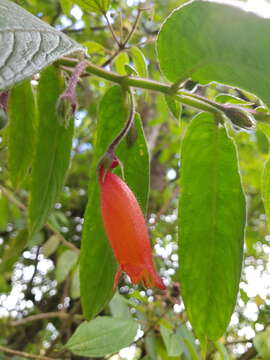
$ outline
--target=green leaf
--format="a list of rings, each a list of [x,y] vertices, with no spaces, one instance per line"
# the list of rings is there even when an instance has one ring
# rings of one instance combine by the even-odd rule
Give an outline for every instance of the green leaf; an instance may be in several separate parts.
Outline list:
[[[32,161],[33,156],[35,135],[34,128],[36,120],[36,113],[35,104],[30,82],[27,81],[14,88],[13,88],[9,97],[8,110],[9,123],[8,134],[8,161],[11,181],[16,188],[27,174]]]
[[[268,228],[270,225],[270,158],[269,156],[264,166],[264,167],[262,175],[262,181],[261,188],[262,196],[266,213],[267,217]]]
[[[9,211],[8,200],[6,196],[5,197],[0,188],[0,231],[5,231],[9,220],[10,215]]]
[[[79,298],[80,296],[80,281],[79,270],[79,266],[77,266],[73,272],[72,275],[71,284],[70,293],[72,298],[75,299]]]
[[[64,13],[64,14],[68,16],[70,13],[71,7],[72,9],[73,2],[70,0],[60,0],[60,4]]]
[[[95,146],[95,155],[91,169],[89,187],[88,204],[85,212],[80,261],[80,270],[81,298],[84,316],[87,318],[91,318],[101,311],[113,295],[113,290],[114,276],[116,272],[117,266],[112,250],[108,242],[103,225],[100,207],[100,200],[98,180],[96,175],[98,162],[106,150],[108,146],[119,133],[125,124],[127,117],[127,110],[125,104],[124,94],[119,86],[114,86],[107,91],[102,100],[99,107],[98,118],[97,138]]]
[[[134,120],[134,126],[130,130],[126,138],[120,144],[116,152],[117,155],[123,164],[124,166],[124,170],[125,180],[136,196],[142,210],[146,215],[147,210],[149,191],[149,186],[150,178],[149,180],[150,166],[148,146],[145,137],[141,119],[139,114],[136,112]]]
[[[100,209],[99,186],[96,174],[98,162],[113,139],[117,136],[127,120],[127,109],[125,103],[125,99],[122,90],[119,86],[115,86],[107,91],[102,100],[99,108],[98,119],[97,139],[95,147],[96,151],[90,176],[88,204],[85,214],[82,242],[80,265],[81,297],[82,304],[85,317],[90,318],[94,316],[103,309],[110,300],[113,295],[113,289],[114,277],[117,266],[112,250],[108,242],[103,226],[103,222]],[[127,137],[121,143],[116,153],[123,164],[124,168],[125,180],[129,186],[134,192],[143,210],[146,211],[147,206],[149,183],[149,157],[146,143],[140,119],[137,114],[134,121],[134,126],[130,131]]]
[[[142,52],[138,47],[132,47],[130,50],[132,60],[137,71],[139,76],[144,78],[148,77],[148,72],[146,60],[143,53]]]
[[[73,121],[70,122],[67,128],[59,124],[56,113],[56,104],[58,97],[63,89],[61,85],[61,80],[55,67],[50,67],[41,74],[38,90],[38,99],[39,119],[37,139],[35,154],[32,170],[32,178],[30,190],[29,219],[29,232],[32,234],[38,231],[44,224],[47,220],[48,216],[62,189],[66,173],[69,166],[73,132]]]
[[[59,236],[55,235],[52,235],[45,243],[42,247],[42,252],[44,256],[48,257],[54,253],[57,249],[60,243],[60,241]]]
[[[173,328],[169,328],[161,325],[160,328],[161,335],[167,350],[168,356],[179,356],[183,353],[183,349],[180,342],[181,335],[177,332],[177,328],[175,331]]]
[[[129,311],[128,301],[121,295],[117,292],[116,292],[109,304],[110,309],[112,316],[118,318],[116,317],[129,318],[131,317],[130,309]]]
[[[183,142],[181,156],[181,196],[179,206],[179,254],[181,291],[190,322],[199,338],[203,339],[207,337],[214,341],[224,333],[228,324],[235,305],[238,289],[242,263],[244,231],[246,218],[245,211],[245,199],[238,170],[238,162],[236,150],[232,139],[228,137],[225,128],[218,126],[213,116],[206,113],[202,113],[194,118],[187,131]]]
[[[230,357],[225,346],[226,345],[224,345],[220,342],[215,342],[215,344],[214,344],[219,353],[222,360],[230,360]]]
[[[104,317],[99,317],[89,322],[85,322],[78,327],[75,332],[66,345],[66,347],[76,355],[94,357],[102,357],[108,354],[114,353],[131,344],[136,335],[138,326],[133,319],[119,318],[115,318],[103,316]]]
[[[270,360],[270,331],[266,330],[257,334],[256,335],[253,340],[254,346],[258,353],[261,358],[265,360]]]
[[[58,283],[60,283],[65,280],[69,273],[73,268],[76,264],[78,259],[78,254],[75,252],[71,250],[65,250],[59,257],[57,262],[56,269],[56,279]]]
[[[160,31],[157,42],[157,47],[161,70],[170,81],[180,83],[185,79],[190,78],[203,84],[215,81],[245,89],[257,95],[269,105],[270,101],[270,72],[268,64],[270,60],[268,38],[265,34],[270,33],[270,24],[268,19],[264,19],[254,14],[233,6],[205,1],[193,1],[175,10],[164,23]]]
[[[26,229],[24,229],[19,232],[17,236],[12,238],[11,239],[9,243],[5,248],[2,258],[2,261],[0,265],[0,271],[3,273],[7,273],[11,272],[14,265],[16,263],[22,252],[26,246],[28,239],[28,233]]]
[[[114,61],[116,70],[119,74],[123,75],[127,75],[127,72],[125,66],[127,64],[129,64],[129,58],[126,52],[121,52],[115,59]]]
[[[94,12],[100,14],[106,13],[108,10],[110,6],[110,0],[75,0],[74,3],[78,5],[83,9],[87,11]]]
[[[172,114],[176,120],[179,120],[181,116],[182,108],[181,104],[180,102],[175,100],[172,96],[168,95],[165,95],[165,99],[169,109]]]
[[[6,0],[0,0],[0,34],[1,38],[0,47],[0,91],[10,87],[26,78],[30,77],[59,58],[77,51],[85,51],[82,46],[67,36],[37,18],[13,2]]]

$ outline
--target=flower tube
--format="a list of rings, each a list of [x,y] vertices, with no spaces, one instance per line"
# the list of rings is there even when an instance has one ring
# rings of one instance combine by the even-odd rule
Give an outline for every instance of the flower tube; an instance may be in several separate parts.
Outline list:
[[[102,165],[99,170],[99,180],[101,195],[101,205],[104,227],[116,259],[119,265],[119,268],[115,278],[114,286],[116,286],[120,277],[123,272],[127,273],[133,283],[137,284],[141,282],[146,288],[155,287],[164,290],[165,286],[162,280],[156,272],[153,261],[151,245],[145,220],[139,205],[133,193],[124,181],[119,177],[108,170],[104,170]]]

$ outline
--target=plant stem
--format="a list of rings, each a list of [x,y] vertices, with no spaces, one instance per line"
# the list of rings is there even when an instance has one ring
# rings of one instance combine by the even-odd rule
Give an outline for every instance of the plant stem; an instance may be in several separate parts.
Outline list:
[[[121,46],[121,45],[118,39],[117,38],[113,28],[105,11],[103,14],[103,15],[107,23],[112,36],[115,41],[120,48]]]
[[[13,326],[18,326],[23,325],[27,323],[43,319],[47,319],[56,318],[65,319],[69,318],[73,316],[75,318],[82,321],[83,317],[82,315],[70,315],[70,314],[59,311],[57,312],[53,312],[37,314],[29,316],[25,318],[13,321],[10,324]]]
[[[175,99],[186,105],[193,107],[200,110],[205,111],[216,114],[222,111],[220,104],[217,104],[208,99],[204,99],[203,97],[199,97],[186,91],[182,91],[174,90],[171,84],[159,82],[154,80],[143,78],[131,76],[123,76],[111,71],[106,70],[101,67],[95,65],[88,61],[88,65],[85,70],[85,71],[91,74],[120,85],[126,88],[132,87],[154,91],[160,92],[164,94],[171,95],[175,97]],[[67,58],[63,58],[55,63],[60,66],[73,66],[76,64],[76,60],[71,59]]]
[[[31,354],[24,352],[16,350],[11,349],[3,346],[0,346],[0,351],[1,351],[7,354],[14,355],[24,358],[30,359],[45,360],[52,360],[54,359],[44,356],[43,356]]]
[[[134,97],[131,91],[129,91],[130,97],[130,110],[129,114],[128,119],[124,127],[121,131],[113,141],[108,148],[107,153],[114,155],[115,153],[115,149],[120,142],[126,135],[130,129],[133,123],[134,118],[135,114],[135,108]]]

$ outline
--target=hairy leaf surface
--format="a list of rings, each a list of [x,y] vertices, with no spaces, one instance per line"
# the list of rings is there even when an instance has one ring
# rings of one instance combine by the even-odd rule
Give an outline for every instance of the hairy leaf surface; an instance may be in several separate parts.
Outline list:
[[[245,220],[245,200],[242,189],[235,146],[232,139],[228,137],[225,128],[218,126],[213,116],[206,113],[202,113],[194,118],[187,131],[184,138],[181,155],[181,194],[179,206],[179,239],[180,275],[181,291],[190,321],[196,333],[201,339],[207,337],[214,341],[224,333],[228,324],[236,302],[241,271]]]
[[[246,12],[238,7],[206,1],[193,1],[175,10],[164,23],[160,31],[157,42],[157,47],[161,70],[171,82],[180,82],[190,77],[194,80],[204,84],[214,81],[224,83],[245,89],[257,95],[270,106],[270,70],[269,65],[270,59],[269,50],[269,40],[267,35],[270,31],[270,24],[269,19],[264,19],[250,12]]]
[[[0,0],[0,91],[10,87],[24,79],[28,78],[38,72],[49,64],[62,57],[77,51],[84,51],[84,48],[79,44],[64,34],[58,31],[22,8],[13,2],[6,0]]]

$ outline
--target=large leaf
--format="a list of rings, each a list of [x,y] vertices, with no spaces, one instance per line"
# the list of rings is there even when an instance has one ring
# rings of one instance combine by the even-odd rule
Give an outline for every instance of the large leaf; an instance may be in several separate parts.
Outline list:
[[[79,326],[72,337],[71,337],[66,345],[67,348],[77,355],[91,357],[102,357],[108,354],[114,353],[131,344],[136,335],[138,326],[134,320],[130,318],[115,318],[103,316],[104,317],[99,317],[89,322],[85,322]]]
[[[270,158],[269,156],[264,165],[261,182],[261,188],[262,196],[266,213],[267,217],[268,228],[270,228]],[[257,130],[259,130],[263,132],[267,138],[270,143],[270,127],[268,124],[264,123],[258,123],[257,126]]]
[[[11,180],[14,186],[17,187],[27,174],[33,157],[34,143],[34,130],[36,113],[34,99],[30,83],[29,82],[25,82],[11,90],[9,98],[8,109],[9,120],[8,141],[8,159],[10,175]]]
[[[98,161],[107,149],[108,146],[120,131],[123,127],[127,119],[127,111],[122,91],[120,87],[114,85],[104,96],[99,107],[96,149],[95,158],[91,169],[89,189],[89,198],[85,216],[83,232],[80,265],[81,298],[84,314],[87,318],[91,318],[101,311],[111,298],[113,294],[113,283],[117,265],[111,248],[108,242],[103,226],[103,222],[100,209],[100,199],[98,181],[96,174]],[[138,199],[143,209],[146,209],[147,203],[149,179],[149,168],[148,153],[140,121],[138,117],[135,118],[135,126],[128,135],[128,137],[120,144],[117,154],[120,159],[123,163],[126,180]]]
[[[67,128],[60,124],[57,118],[56,109],[57,100],[62,90],[61,81],[58,75],[57,69],[50,67],[42,73],[38,90],[38,99],[39,121],[36,148],[32,171],[32,178],[30,192],[29,217],[29,228],[31,235],[39,230],[46,221],[49,214],[61,191],[69,164],[73,132],[73,121],[70,122]]]
[[[96,12],[94,13],[102,14],[106,13],[109,8],[110,4],[110,0],[75,0],[74,3],[78,5],[83,9],[87,11]]]
[[[181,291],[190,322],[198,336],[202,339],[207,337],[214,341],[224,333],[228,324],[235,305],[241,271],[245,220],[245,202],[238,170],[238,161],[234,143],[227,135],[225,128],[218,126],[213,116],[206,113],[202,113],[193,119],[184,138],[181,155],[181,195],[179,207],[179,251]]]
[[[270,60],[268,35],[270,31],[270,24],[269,19],[264,19],[256,15],[233,6],[205,1],[193,1],[179,8],[167,18],[160,31],[157,43],[157,47],[161,70],[169,80],[174,82],[183,80],[190,77],[194,80],[204,84],[213,81],[224,83],[245,89],[258,95],[270,106],[270,69],[269,64]]]
[[[23,79],[28,78],[59,58],[77,51],[84,51],[84,48],[66,35],[56,30],[47,24],[37,18],[13,2],[6,0],[0,0],[0,90],[10,87]]]

